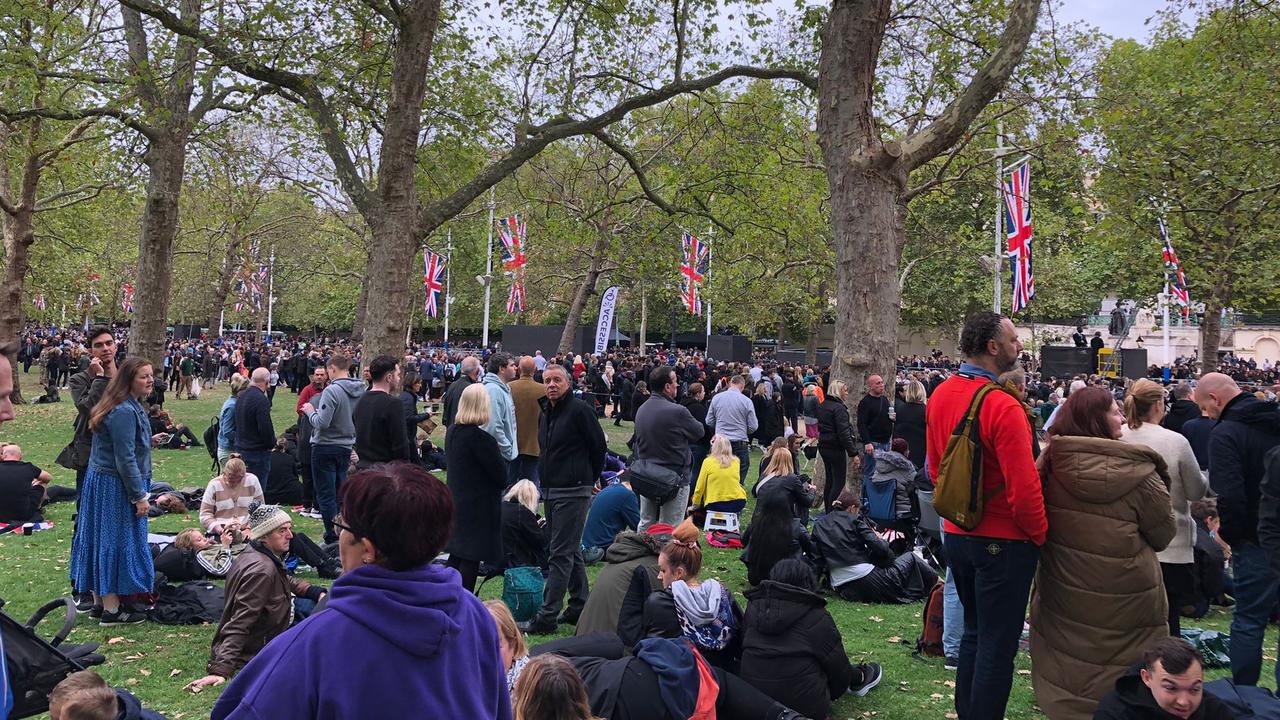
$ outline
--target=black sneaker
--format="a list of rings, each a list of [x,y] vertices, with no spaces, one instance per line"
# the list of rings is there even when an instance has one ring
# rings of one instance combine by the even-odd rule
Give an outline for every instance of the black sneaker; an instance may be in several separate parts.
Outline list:
[[[124,608],[120,608],[115,612],[111,612],[103,611],[99,622],[100,626],[106,626],[125,625],[143,623],[146,619],[146,615],[141,613],[132,612]]]
[[[944,668],[950,671],[958,671],[958,658],[949,657],[945,659]]]
[[[570,611],[566,610],[557,620],[557,624],[570,625],[576,626],[580,617],[581,611]]]
[[[862,697],[879,684],[883,677],[883,672],[881,666],[877,663],[859,664],[857,668],[861,673],[861,679],[860,684],[851,685],[848,693],[858,697]]]
[[[89,616],[94,619],[100,619],[104,611],[103,605],[97,604],[92,606],[88,612]]]
[[[536,618],[527,622],[518,623],[517,627],[521,632],[531,635],[545,635],[554,634],[557,630],[557,623],[550,621],[542,621]]]
[[[94,607],[94,599],[92,593],[79,593],[74,596],[75,605],[77,612],[84,613],[91,611]]]

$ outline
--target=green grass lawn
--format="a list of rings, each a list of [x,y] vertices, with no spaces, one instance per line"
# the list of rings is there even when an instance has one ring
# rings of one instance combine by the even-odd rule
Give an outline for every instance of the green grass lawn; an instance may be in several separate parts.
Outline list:
[[[941,659],[918,660],[911,653],[920,628],[921,605],[891,606],[850,603],[831,596],[829,608],[843,634],[846,649],[854,662],[881,662],[886,673],[882,685],[863,699],[843,698],[832,713],[836,718],[943,718],[952,713],[953,674],[944,669]],[[207,717],[220,687],[196,695],[184,690],[184,685],[203,675],[214,627],[206,626],[171,627],[147,623],[135,626],[103,628],[86,616],[81,616],[69,642],[100,642],[109,661],[96,669],[111,683],[130,690],[149,706],[174,719]],[[56,527],[29,537],[10,535],[0,537],[0,595],[6,602],[5,611],[22,622],[44,602],[69,593],[68,570],[71,504],[50,505],[46,514]],[[70,438],[74,409],[65,390],[61,404],[18,407],[16,420],[0,428],[0,440],[22,445],[26,459],[53,473],[56,484],[73,485],[74,474],[55,465],[54,458]],[[178,486],[203,486],[210,477],[208,453],[199,448],[185,451],[153,452],[154,478]],[[224,384],[193,401],[169,399],[166,404],[176,422],[186,423],[200,437],[228,393]],[[747,585],[745,568],[737,559],[738,552],[706,548],[704,576],[718,578],[740,597]],[[1031,686],[1029,657],[1021,652],[1007,717],[1021,719],[1040,718]],[[296,397],[286,389],[277,393],[273,416],[278,433],[293,423]],[[170,532],[199,525],[195,512],[185,516],[171,515],[151,521],[153,531]],[[1207,618],[1190,624],[1226,632],[1231,614],[1216,608]],[[623,449],[631,427],[616,428],[608,421],[604,425],[612,448]],[[1269,630],[1263,680],[1274,676],[1275,629]],[[323,533],[319,521],[295,516],[295,526],[319,541]],[[34,372],[24,377],[23,388],[28,398],[39,396]],[[501,581],[492,581],[481,592],[485,599],[501,595]],[[1210,677],[1227,675],[1225,670],[1213,670]],[[44,633],[51,635],[57,627],[51,622]],[[588,569],[592,581],[600,566]],[[760,456],[754,453],[752,469]]]

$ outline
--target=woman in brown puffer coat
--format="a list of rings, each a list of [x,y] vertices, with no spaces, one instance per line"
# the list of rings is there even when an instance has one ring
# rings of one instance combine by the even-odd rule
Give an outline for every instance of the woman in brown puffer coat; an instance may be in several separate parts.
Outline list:
[[[1039,706],[1051,720],[1092,719],[1100,699],[1112,690],[1117,679],[1142,656],[1143,650],[1168,633],[1166,596],[1156,552],[1165,548],[1177,532],[1168,489],[1169,478],[1164,460],[1150,448],[1119,441],[1123,417],[1111,394],[1098,387],[1072,392],[1051,428],[1052,439],[1039,460],[1049,531],[1041,556],[1031,607],[1031,650],[1033,682]]]

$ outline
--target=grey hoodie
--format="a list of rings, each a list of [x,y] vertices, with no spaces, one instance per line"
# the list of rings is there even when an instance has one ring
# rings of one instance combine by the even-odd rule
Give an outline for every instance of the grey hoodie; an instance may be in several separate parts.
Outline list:
[[[356,401],[365,393],[366,386],[363,381],[352,378],[340,378],[328,385],[314,404],[317,410],[307,416],[313,428],[311,438],[312,445],[322,445],[352,448],[355,441],[355,431],[352,415]]]

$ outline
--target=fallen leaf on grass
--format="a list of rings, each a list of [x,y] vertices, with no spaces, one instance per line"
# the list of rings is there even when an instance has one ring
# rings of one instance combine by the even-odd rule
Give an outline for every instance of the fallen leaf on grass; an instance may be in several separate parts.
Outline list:
[[[1027,669],[1020,669],[1015,672],[1019,675],[1031,675],[1031,670]]]
[[[868,619],[873,622],[874,622],[878,623],[883,622],[883,618],[876,616],[870,616]]]
[[[135,653],[137,654],[126,656],[124,659],[127,661],[133,661],[145,658],[145,653]]]
[[[169,677],[175,677],[181,674],[182,670],[175,668],[169,673]]]
[[[944,717],[948,720],[958,720],[958,715],[955,713],[946,713]]]
[[[892,636],[887,638],[887,642],[894,643],[892,644],[897,644],[902,642],[902,638],[897,636]]]
[[[137,685],[139,681],[135,678],[127,678],[124,682],[128,685],[133,686]]]
[[[949,680],[948,680],[943,683],[946,687],[950,688],[954,688],[957,686],[956,685],[955,681]]]
[[[120,643],[125,641],[125,637],[114,637],[107,640],[108,644],[112,645]]]
[[[931,693],[930,698],[936,700],[940,700],[944,698],[943,694],[937,693]]]
[[[152,673],[152,671],[144,668],[139,670],[140,674],[144,676],[145,677],[149,677]]]

